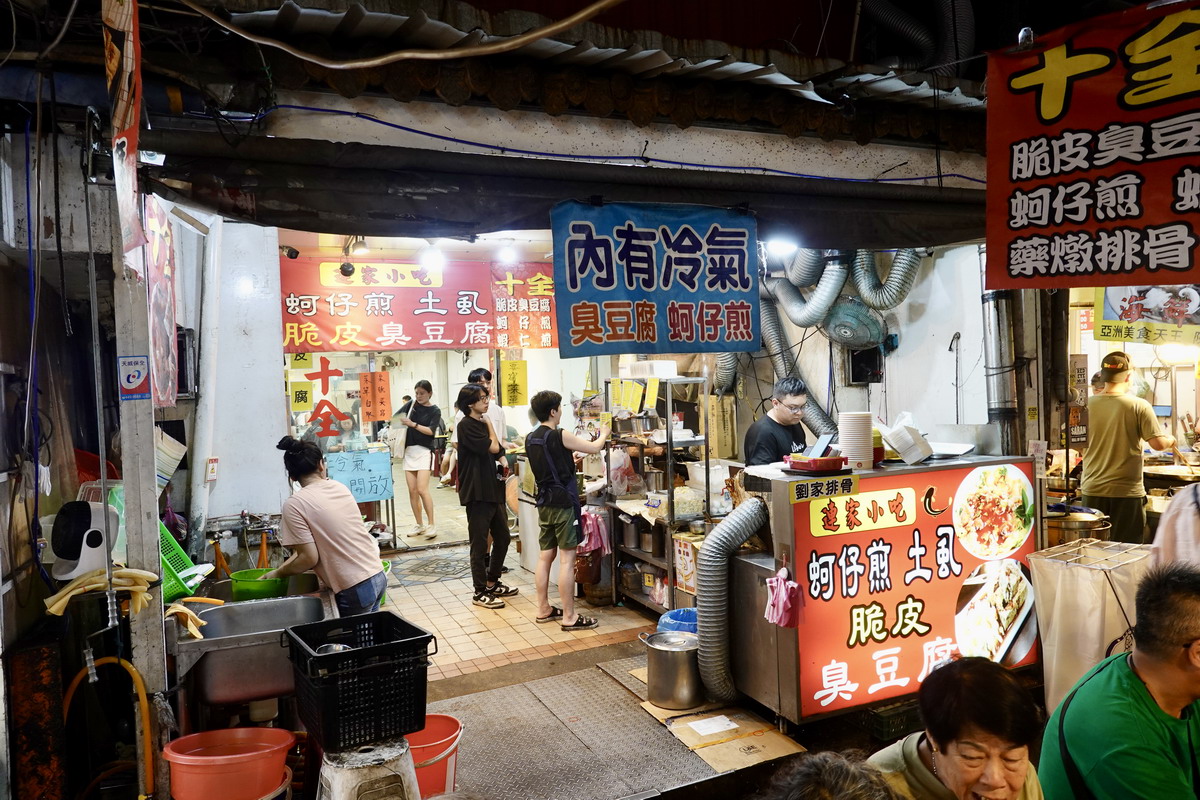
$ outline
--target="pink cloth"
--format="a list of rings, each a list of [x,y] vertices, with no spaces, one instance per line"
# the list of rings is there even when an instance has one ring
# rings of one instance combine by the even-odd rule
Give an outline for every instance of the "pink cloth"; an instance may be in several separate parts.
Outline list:
[[[801,601],[798,583],[789,579],[787,567],[780,569],[776,576],[769,578],[765,581],[768,593],[764,617],[767,621],[782,627],[797,627],[799,620],[799,608]]]

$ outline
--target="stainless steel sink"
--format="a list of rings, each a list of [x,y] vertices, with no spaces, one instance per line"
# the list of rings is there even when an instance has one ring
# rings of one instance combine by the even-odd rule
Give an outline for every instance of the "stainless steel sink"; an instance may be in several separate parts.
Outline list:
[[[322,620],[332,613],[331,605],[320,596],[295,596],[230,603],[196,610],[199,617],[207,623],[201,629],[204,639],[179,638],[174,643],[177,677],[181,679],[194,668],[196,672],[195,685],[202,702],[210,704],[234,704],[291,694],[294,690],[292,670],[282,632],[284,628]]]

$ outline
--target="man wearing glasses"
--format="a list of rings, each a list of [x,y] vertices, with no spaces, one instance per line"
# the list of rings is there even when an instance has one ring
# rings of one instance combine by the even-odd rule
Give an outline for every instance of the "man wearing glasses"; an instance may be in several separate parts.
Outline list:
[[[1136,617],[1133,652],[1113,655],[1085,674],[1051,716],[1044,733],[1039,775],[1046,800],[1157,798],[1189,798],[1200,796],[1200,770],[1196,746],[1200,745],[1200,627],[1200,569],[1190,563],[1176,562],[1151,569],[1141,580],[1136,595]]]
[[[805,434],[801,423],[801,415],[807,399],[807,388],[802,380],[792,375],[781,379],[775,383],[771,400],[771,407],[765,415],[752,424],[746,433],[744,446],[745,462],[747,466],[761,465],[781,462],[787,454],[803,452],[806,446]]]

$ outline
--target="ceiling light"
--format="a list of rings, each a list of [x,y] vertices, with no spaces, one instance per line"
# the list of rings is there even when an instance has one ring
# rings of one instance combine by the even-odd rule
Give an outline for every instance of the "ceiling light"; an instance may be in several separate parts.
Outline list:
[[[421,251],[419,258],[421,265],[427,269],[440,269],[444,267],[446,260],[444,254],[438,248],[430,246]]]
[[[766,244],[768,253],[772,256],[778,258],[783,258],[791,255],[797,251],[800,247],[794,241],[785,239],[769,239]]]
[[[369,254],[369,249],[365,241],[365,238],[361,236],[348,236],[342,252],[346,255],[354,255],[359,256]]]
[[[497,259],[501,264],[510,265],[518,263],[519,255],[517,249],[512,244],[506,244],[497,251]]]

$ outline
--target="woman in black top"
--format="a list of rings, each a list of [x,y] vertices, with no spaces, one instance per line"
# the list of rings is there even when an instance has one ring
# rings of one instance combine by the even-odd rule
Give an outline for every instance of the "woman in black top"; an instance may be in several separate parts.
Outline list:
[[[431,403],[432,387],[429,381],[421,380],[416,383],[414,390],[415,396],[407,415],[400,418],[408,429],[405,437],[404,468],[411,506],[415,521],[412,535],[423,535],[430,539],[436,538],[433,500],[429,486],[429,478],[433,462],[433,452],[436,448],[436,437],[442,424],[440,409]],[[422,512],[428,517],[428,526],[422,522]]]
[[[455,405],[464,415],[457,428],[458,451],[459,499],[465,508],[470,546],[470,558],[474,590],[473,604],[487,608],[502,608],[505,604],[500,598],[517,594],[518,590],[502,583],[499,579],[511,538],[504,506],[505,498],[500,462],[503,452],[498,434],[484,415],[489,404],[488,391],[478,384],[467,384],[461,390]],[[488,554],[488,534],[493,537],[490,558]]]

